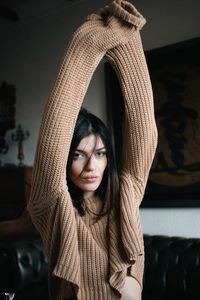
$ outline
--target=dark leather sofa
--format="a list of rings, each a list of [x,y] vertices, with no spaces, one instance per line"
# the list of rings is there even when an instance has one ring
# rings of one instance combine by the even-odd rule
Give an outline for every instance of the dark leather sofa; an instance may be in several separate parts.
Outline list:
[[[143,300],[186,300],[200,300],[200,239],[194,238],[186,238],[162,236],[156,236],[144,235],[145,247],[145,272],[144,277]],[[37,236],[32,237],[21,237],[14,239],[8,238],[0,240],[0,299],[5,299],[4,292],[15,292],[14,300],[48,300],[47,275],[47,261],[44,254],[40,238]],[[99,300],[97,299],[87,299],[90,300]]]
[[[5,292],[13,293],[14,291],[15,295],[14,300],[48,300],[47,268],[47,260],[43,250],[41,240],[38,235],[33,237],[19,237],[15,239],[8,238],[0,240],[0,300],[6,299],[4,295]]]
[[[144,279],[143,300],[200,300],[200,238],[186,238],[162,236],[154,236],[144,235],[145,247],[145,270]]]

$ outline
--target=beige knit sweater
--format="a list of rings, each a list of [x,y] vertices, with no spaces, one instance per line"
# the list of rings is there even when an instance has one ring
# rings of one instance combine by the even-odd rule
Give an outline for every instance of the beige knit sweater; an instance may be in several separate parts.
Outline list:
[[[140,223],[139,206],[142,199],[149,171],[157,143],[157,132],[154,117],[153,99],[151,85],[140,38],[139,30],[146,21],[130,2],[123,1],[115,1],[98,12],[89,16],[73,35],[68,45],[60,71],[45,108],[41,125],[35,161],[31,195],[28,208],[35,226],[40,232],[49,261],[49,286],[51,300],[62,300],[68,298],[73,290],[77,295],[77,299],[86,300],[99,300],[120,299],[122,291],[127,274],[135,277],[142,287],[142,281],[144,262],[144,253],[143,240]],[[92,212],[98,212],[100,206],[98,199],[89,199],[85,200],[86,215],[82,218],[73,206],[68,190],[66,180],[66,164],[76,119],[93,73],[100,61],[105,56],[115,69],[119,78],[125,101],[125,121],[123,135],[123,167],[120,177],[120,218],[116,220],[112,215],[103,217],[95,223]]]

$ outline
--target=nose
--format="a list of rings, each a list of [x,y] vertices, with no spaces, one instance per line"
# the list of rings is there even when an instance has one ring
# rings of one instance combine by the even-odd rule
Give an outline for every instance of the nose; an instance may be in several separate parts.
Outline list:
[[[95,160],[93,155],[91,155],[88,159],[87,164],[86,162],[85,170],[90,171],[94,171],[95,169]]]

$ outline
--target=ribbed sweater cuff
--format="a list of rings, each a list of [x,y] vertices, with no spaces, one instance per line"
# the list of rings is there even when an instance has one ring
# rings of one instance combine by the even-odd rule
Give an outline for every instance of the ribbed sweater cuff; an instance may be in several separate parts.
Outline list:
[[[113,1],[113,2],[111,5],[111,11],[113,14],[115,16],[121,19],[126,22],[134,25],[139,29],[141,29],[146,22],[145,18],[144,18],[132,4],[127,1]]]
[[[127,1],[115,0],[109,5],[105,6],[105,7],[100,9],[97,13],[94,13],[90,15],[85,19],[88,20],[95,20],[101,19],[108,20],[110,16],[116,17],[120,20],[122,24],[128,23],[134,25],[136,28],[141,29],[146,22],[146,19],[139,12],[131,3]]]

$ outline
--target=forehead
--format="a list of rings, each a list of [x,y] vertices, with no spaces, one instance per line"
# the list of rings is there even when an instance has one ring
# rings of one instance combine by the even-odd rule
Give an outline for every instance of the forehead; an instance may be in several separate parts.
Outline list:
[[[104,147],[105,147],[105,146],[100,136],[97,136],[93,134],[90,134],[90,135],[82,139],[79,144],[77,148],[78,150],[91,151],[95,151],[93,150],[98,149]]]

